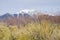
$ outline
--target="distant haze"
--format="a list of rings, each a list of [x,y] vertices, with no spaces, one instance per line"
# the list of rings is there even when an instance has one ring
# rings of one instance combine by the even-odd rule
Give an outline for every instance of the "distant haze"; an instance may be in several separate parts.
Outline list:
[[[60,9],[60,0],[0,0],[0,15],[2,15],[8,12],[8,13],[13,14],[19,12],[21,11],[19,10],[30,9],[34,9],[44,12],[53,13],[58,11],[59,13]],[[57,14],[56,12],[55,14]]]

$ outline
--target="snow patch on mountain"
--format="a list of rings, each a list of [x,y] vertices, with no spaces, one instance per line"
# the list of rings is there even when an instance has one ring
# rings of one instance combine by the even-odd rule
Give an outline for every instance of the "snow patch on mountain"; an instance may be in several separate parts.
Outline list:
[[[59,12],[59,14],[57,13],[50,12],[52,13],[48,12],[44,12],[40,10],[32,9],[23,9],[25,10],[21,10],[16,14],[25,14],[34,15],[32,14],[39,15],[46,15],[55,16],[60,14]]]
[[[36,13],[37,10],[31,9],[23,9],[25,10],[20,10],[20,12],[18,13],[24,14],[28,14],[32,15]]]

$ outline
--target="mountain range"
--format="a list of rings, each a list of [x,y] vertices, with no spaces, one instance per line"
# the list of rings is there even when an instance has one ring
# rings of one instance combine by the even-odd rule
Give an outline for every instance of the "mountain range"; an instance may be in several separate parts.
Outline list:
[[[55,22],[60,23],[60,16],[58,15],[52,15],[42,12],[34,10],[22,10],[17,14],[13,14],[7,13],[5,14],[0,16],[0,22],[4,22],[7,23],[8,21],[8,24],[17,24],[19,23],[20,26],[21,23],[21,25],[26,23],[37,22],[43,20],[50,20],[51,22]],[[59,11],[58,13],[60,13]],[[18,22],[18,23],[17,23],[17,22]]]
[[[17,13],[15,14],[6,13],[6,14],[0,16],[0,19],[11,17],[16,17],[20,16],[29,17],[35,15],[44,15],[55,16],[60,16],[60,12],[53,13],[49,13],[41,12],[36,10],[30,9],[23,9],[25,10],[21,10],[20,13],[19,11],[17,15]]]

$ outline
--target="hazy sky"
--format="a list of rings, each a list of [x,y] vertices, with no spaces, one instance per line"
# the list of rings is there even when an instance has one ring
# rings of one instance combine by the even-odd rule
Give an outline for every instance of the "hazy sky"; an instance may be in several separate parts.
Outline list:
[[[8,13],[6,12],[12,13],[16,13],[20,11],[20,10],[27,9],[37,9],[38,10],[51,12],[52,10],[52,12],[55,11],[60,11],[60,0],[0,0],[0,15],[3,14]]]

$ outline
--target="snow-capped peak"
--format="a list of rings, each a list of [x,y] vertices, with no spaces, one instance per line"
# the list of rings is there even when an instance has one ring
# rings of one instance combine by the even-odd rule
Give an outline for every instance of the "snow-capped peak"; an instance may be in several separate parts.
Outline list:
[[[30,9],[25,9],[23,10],[22,10],[18,13],[25,13],[34,12],[36,10]]]
[[[34,15],[32,14],[39,15],[46,15],[55,16],[54,13],[42,12],[38,10],[32,9],[23,9],[25,10],[21,10],[17,13],[24,14],[25,14]]]
[[[23,9],[25,10],[20,10],[19,13],[22,14],[27,14],[31,15],[35,14],[37,10],[33,9]]]

